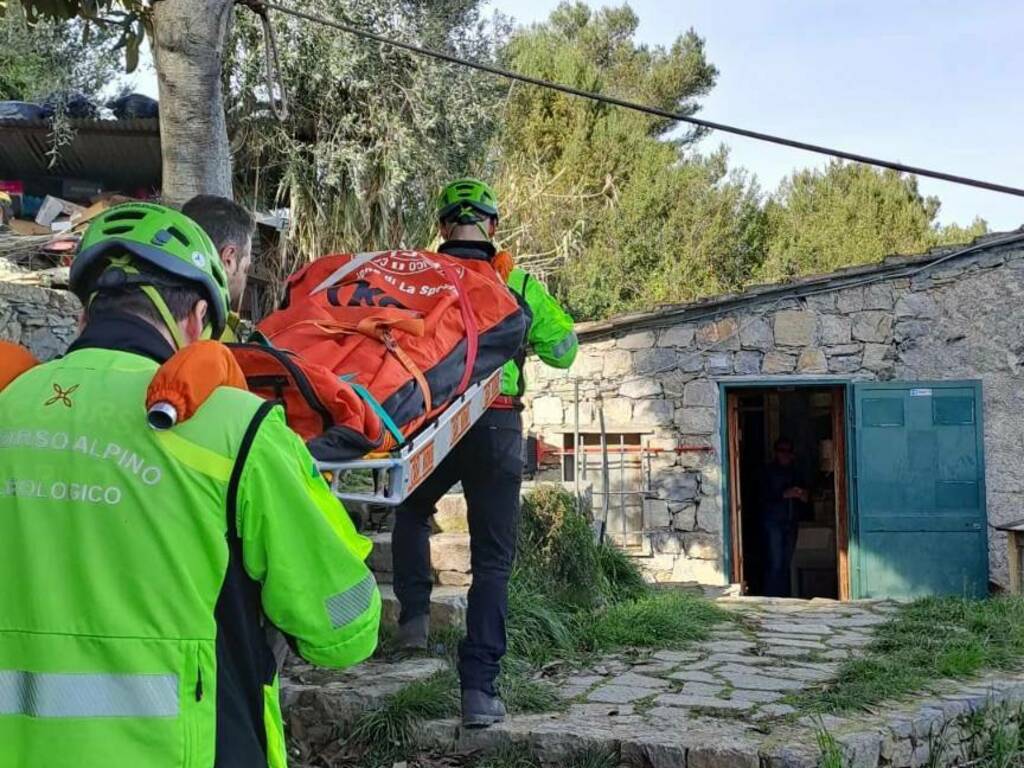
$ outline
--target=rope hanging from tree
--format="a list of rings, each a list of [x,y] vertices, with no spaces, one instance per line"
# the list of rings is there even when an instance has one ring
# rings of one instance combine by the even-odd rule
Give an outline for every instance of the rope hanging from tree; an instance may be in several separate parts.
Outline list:
[[[273,26],[270,22],[267,5],[261,0],[234,0],[237,4],[246,6],[260,18],[263,30],[264,37],[265,71],[269,105],[276,118],[281,122],[287,120],[289,114],[286,87],[282,76],[276,36]],[[279,103],[275,99],[275,83],[279,97]]]

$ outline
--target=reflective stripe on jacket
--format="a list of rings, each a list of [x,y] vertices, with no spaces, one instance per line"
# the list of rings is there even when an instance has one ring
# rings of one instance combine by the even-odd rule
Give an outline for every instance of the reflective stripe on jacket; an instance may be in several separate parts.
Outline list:
[[[169,766],[284,766],[286,761],[276,686],[276,663],[267,643],[264,616],[294,640],[299,653],[317,665],[348,666],[370,655],[376,644],[381,598],[363,560],[370,549],[322,480],[302,442],[286,427],[281,411],[240,390],[219,389],[192,419],[167,432],[147,428],[143,402],[157,362],[137,354],[89,347],[28,371],[0,393],[0,582],[0,682],[0,766]]]
[[[508,286],[532,315],[526,344],[544,363],[555,368],[566,369],[570,367],[578,352],[578,343],[572,319],[548,291],[544,284],[520,268],[514,268],[508,277]],[[505,364],[502,374],[502,394],[515,397],[522,396],[527,388],[523,368],[527,350],[523,350],[520,356]]]

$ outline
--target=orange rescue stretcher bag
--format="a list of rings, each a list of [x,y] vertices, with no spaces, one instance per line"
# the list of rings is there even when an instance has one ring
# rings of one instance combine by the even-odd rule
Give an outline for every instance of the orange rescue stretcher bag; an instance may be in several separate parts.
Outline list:
[[[472,385],[485,379],[520,351],[528,324],[526,314],[489,262],[458,259],[425,251],[390,251],[365,254],[337,254],[320,258],[289,278],[283,307],[267,316],[256,328],[268,344],[230,345],[252,393],[283,402],[289,425],[305,439],[315,457],[322,461],[342,461],[397,447]]]

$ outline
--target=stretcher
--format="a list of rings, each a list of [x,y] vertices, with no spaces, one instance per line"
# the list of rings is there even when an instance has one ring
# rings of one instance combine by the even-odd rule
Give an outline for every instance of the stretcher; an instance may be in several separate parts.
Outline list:
[[[368,505],[394,506],[403,502],[437,467],[500,395],[502,370],[499,368],[484,379],[468,387],[464,393],[451,401],[439,415],[390,452],[371,453],[358,458],[339,461],[317,461],[317,468],[327,479],[333,493],[344,502]],[[220,386],[231,386],[246,389],[247,383],[239,364],[227,347],[216,342],[205,341],[196,343],[177,353],[159,369],[148,387],[146,403],[148,424],[155,430],[167,430],[190,418],[213,390]]]
[[[372,505],[395,506],[403,502],[436,468],[500,394],[501,368],[486,379],[471,386],[435,419],[399,448],[387,453],[372,453],[359,459],[339,462],[318,462],[318,468],[329,482],[332,491],[342,502]],[[350,483],[353,473],[369,473],[371,482],[369,491],[356,488]]]

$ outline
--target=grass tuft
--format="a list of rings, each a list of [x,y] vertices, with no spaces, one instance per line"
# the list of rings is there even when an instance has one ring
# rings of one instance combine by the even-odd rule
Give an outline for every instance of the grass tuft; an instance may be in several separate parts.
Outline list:
[[[840,746],[833,735],[822,726],[816,733],[816,739],[819,751],[819,755],[817,768],[846,768],[845,760]]]
[[[518,744],[507,744],[499,747],[481,757],[476,761],[472,763],[472,768],[542,768],[539,760],[532,755],[527,746]]]
[[[1012,669],[1020,666],[1024,655],[1024,599],[1017,597],[1002,597],[986,600],[968,600],[956,598],[927,598],[902,606],[888,622],[876,628],[874,640],[865,650],[864,656],[844,663],[833,683],[797,695],[792,700],[795,706],[805,711],[828,713],[867,708],[885,699],[895,699],[926,689],[929,684],[943,678],[968,678],[986,669]]]
[[[450,717],[458,713],[460,704],[458,680],[454,669],[445,669],[425,679],[412,682],[387,698],[381,705],[363,714],[354,724],[347,740],[348,747],[366,751],[368,761],[384,762],[393,757],[397,757],[406,750],[411,739],[414,726],[420,721]]]
[[[549,684],[534,678],[534,666],[524,660],[506,656],[502,663],[502,671],[497,681],[498,692],[511,713],[540,713],[554,711],[562,708],[563,704],[555,689]]]
[[[582,630],[585,646],[596,651],[605,651],[625,647],[643,647],[676,648],[707,638],[710,627],[729,618],[728,614],[702,598],[682,592],[654,591],[642,597],[615,604],[595,613]]]

